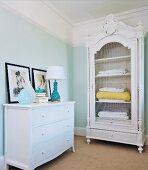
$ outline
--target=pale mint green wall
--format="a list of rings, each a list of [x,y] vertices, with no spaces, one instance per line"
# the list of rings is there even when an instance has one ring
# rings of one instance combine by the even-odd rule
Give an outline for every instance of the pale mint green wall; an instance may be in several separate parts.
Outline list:
[[[73,90],[74,95],[74,99],[76,102],[75,124],[76,127],[86,127],[87,113],[87,85],[86,87],[87,81],[87,50],[85,46],[78,46],[73,49],[74,51],[73,61],[74,65],[74,74],[73,72],[74,78],[74,92]],[[147,68],[148,62],[148,34],[145,39],[145,124],[146,134],[148,134],[148,103],[147,105],[148,99],[148,89],[147,91],[148,83],[148,66]]]
[[[76,100],[75,111],[75,126],[78,127],[86,127],[87,119],[86,121],[87,113],[87,53],[86,48],[85,48],[82,46],[78,47],[75,47],[73,50],[73,71],[73,98],[75,102]]]
[[[2,104],[7,102],[6,76],[5,75],[5,62],[28,66],[28,67],[32,68],[32,67],[40,69],[46,69],[48,65],[63,65],[67,74],[67,79],[62,82],[63,87],[62,89],[63,99],[66,100],[71,99],[72,90],[71,92],[69,87],[72,87],[72,76],[69,74],[72,74],[71,57],[72,59],[72,47],[56,38],[41,30],[35,26],[29,23],[22,18],[14,15],[14,14],[0,7],[0,90],[0,102],[1,106],[0,111],[0,156],[3,155],[3,108]],[[19,136],[18,139],[19,141]]]
[[[148,75],[147,77],[148,73],[148,66],[147,68],[148,62],[148,34],[146,34],[145,39],[145,47],[144,45],[145,49],[144,47],[145,51],[145,56],[144,61],[145,59],[145,85],[144,83],[145,87],[145,94],[144,92],[145,96],[145,126],[147,136],[148,134],[148,87],[147,89],[148,85]]]

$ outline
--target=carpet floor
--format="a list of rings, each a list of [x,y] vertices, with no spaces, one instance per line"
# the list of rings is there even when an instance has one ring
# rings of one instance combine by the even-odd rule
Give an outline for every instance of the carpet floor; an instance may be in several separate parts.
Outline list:
[[[75,153],[71,152],[71,150],[69,150],[65,152],[61,155],[55,159],[35,169],[36,170],[148,170],[148,146],[144,146],[144,150],[142,154],[139,154],[137,145],[135,146],[104,141],[94,140],[91,141],[91,144],[88,145],[86,142],[85,137],[81,137],[75,136]]]

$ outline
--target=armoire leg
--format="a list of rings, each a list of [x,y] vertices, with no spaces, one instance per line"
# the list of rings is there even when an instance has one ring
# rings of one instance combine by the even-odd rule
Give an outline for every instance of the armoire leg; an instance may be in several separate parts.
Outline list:
[[[88,139],[86,140],[89,145],[91,141],[90,138],[86,138]]]

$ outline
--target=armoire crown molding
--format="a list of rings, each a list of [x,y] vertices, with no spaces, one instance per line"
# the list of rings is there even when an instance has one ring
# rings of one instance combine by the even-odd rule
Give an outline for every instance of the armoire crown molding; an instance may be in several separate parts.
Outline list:
[[[105,17],[100,17],[102,18],[96,18],[98,19],[91,20],[84,22],[79,23],[74,25],[73,34],[73,45],[76,46],[82,46],[86,45],[87,37],[94,33],[98,31],[97,29],[102,25],[105,19]],[[134,26],[140,21],[143,23],[145,28],[146,28],[145,33],[148,29],[147,19],[148,15],[148,6],[140,8],[131,10],[130,10],[120,13],[115,14],[114,16],[118,18],[118,20],[120,20],[126,22],[128,23],[126,24],[130,24]]]
[[[131,10],[130,10],[123,12],[114,14],[114,16],[115,16],[120,20],[127,19],[133,17],[140,16],[138,15],[143,15],[148,13],[148,6],[139,8]],[[106,16],[102,17],[95,19],[82,22],[74,25],[75,27],[80,26],[82,26],[88,24],[92,24],[98,22],[103,22],[105,20]]]
[[[67,43],[73,44],[72,43],[72,35],[73,25],[69,22],[63,17],[58,13],[51,7],[44,2],[44,0],[35,0],[37,1],[32,0],[26,1],[24,0],[18,1],[0,0],[0,7],[1,7],[13,13],[18,16],[20,16],[27,21],[32,24],[38,27],[42,30],[59,39]]]

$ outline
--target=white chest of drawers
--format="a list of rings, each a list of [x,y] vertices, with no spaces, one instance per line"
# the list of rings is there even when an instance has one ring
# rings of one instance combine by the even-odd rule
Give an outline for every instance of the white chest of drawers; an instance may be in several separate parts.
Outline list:
[[[9,165],[15,166],[24,170],[32,170],[41,165],[53,159],[68,149],[72,147],[74,152],[74,102],[62,102],[60,103],[56,103],[34,104],[29,105],[11,104],[4,104],[5,108],[5,169],[9,169]]]

